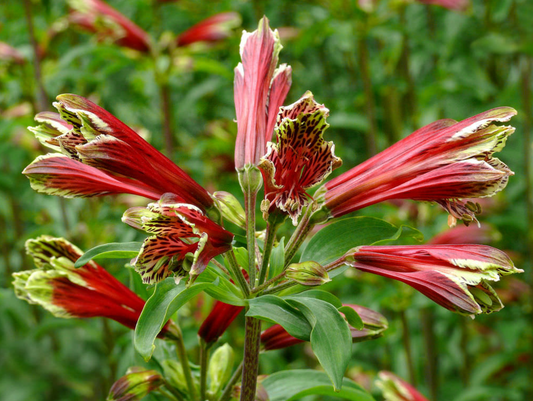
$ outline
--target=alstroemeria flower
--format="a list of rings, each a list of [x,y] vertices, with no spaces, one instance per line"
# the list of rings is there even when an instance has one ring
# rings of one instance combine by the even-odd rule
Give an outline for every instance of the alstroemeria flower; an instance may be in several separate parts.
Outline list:
[[[178,46],[187,46],[194,43],[201,42],[216,42],[228,38],[231,33],[231,29],[240,24],[240,17],[238,13],[234,12],[224,12],[212,16],[201,21],[177,36],[176,42]]]
[[[244,31],[242,37],[240,47],[240,53],[242,61],[235,69],[234,94],[238,129],[235,152],[235,166],[237,170],[241,170],[247,165],[257,166],[261,157],[265,155],[267,150],[267,142],[271,140],[279,108],[283,103],[291,85],[291,67],[284,64],[276,69],[279,53],[282,47],[279,40],[278,32],[270,30],[267,17],[262,17],[257,30],[251,33]]]
[[[4,42],[0,42],[0,60],[5,60],[10,62],[14,62],[18,64],[22,64],[26,61],[25,60],[24,56],[16,49]]]
[[[147,208],[139,207],[130,208],[124,214],[122,221],[131,226],[153,235],[145,240],[138,256],[131,262],[142,278],[144,283],[152,284],[160,281],[174,273],[178,279],[189,276],[192,280],[203,271],[212,258],[231,249],[233,234],[227,231],[204,215],[198,207],[180,202],[180,198],[171,193],[167,193],[162,196],[159,202],[149,204]],[[187,255],[191,255],[190,264],[186,263]]]
[[[70,23],[78,26],[90,32],[98,34],[100,40],[106,39],[110,39],[118,45],[146,53],[150,51],[150,42],[149,35],[137,25],[102,0],[69,0],[69,4],[75,11],[69,15],[68,19]]]
[[[414,387],[394,374],[387,371],[381,371],[377,374],[379,378],[376,382],[376,386],[381,389],[385,401],[428,401],[425,397],[418,392]]]
[[[122,193],[129,193],[157,200],[165,193],[172,192],[178,195],[182,202],[192,204],[205,210],[210,209],[214,203],[208,192],[177,166],[126,125],[102,108],[87,99],[76,95],[66,94],[57,96],[58,102],[54,103],[60,114],[50,113],[39,113],[35,119],[43,124],[31,129],[43,145],[62,153],[54,153],[39,157],[22,172],[28,176],[33,189],[39,192],[67,197],[86,197]]]
[[[163,378],[156,370],[149,370],[139,367],[132,367],[128,369],[125,376],[123,376],[113,384],[106,401],[132,401],[141,400],[151,392],[159,388],[164,382]]]
[[[329,126],[326,121],[329,111],[325,106],[315,102],[312,93],[308,91],[296,102],[292,105],[280,108],[275,129],[277,136],[277,143],[269,142],[267,154],[261,160],[259,167],[263,176],[265,191],[265,198],[268,204],[262,207],[266,214],[277,208],[289,214],[295,226],[303,208],[312,197],[306,193],[308,189],[323,181],[333,170],[342,164],[341,159],[335,156],[333,142],[326,142],[323,138],[323,133]]]
[[[79,248],[62,238],[55,238],[46,236],[26,241],[26,247],[27,253],[32,256],[37,269],[13,273],[15,293],[18,297],[32,304],[39,304],[55,316],[63,318],[77,318],[104,317],[112,319],[131,329],[135,329],[136,324],[143,309],[145,302],[99,265],[92,261],[79,268],[74,268],[74,263],[83,253]],[[163,337],[168,329],[167,324],[160,333]]]
[[[216,342],[222,334],[226,331],[229,326],[245,307],[230,305],[217,300],[212,310],[202,324],[197,334],[208,344]]]
[[[363,329],[359,330],[349,326],[351,333],[353,342],[360,342],[377,338],[381,336],[388,327],[388,321],[383,315],[368,308],[362,306],[350,304],[343,304],[343,306],[347,306],[355,310],[361,318],[364,325]],[[261,342],[262,346],[265,351],[285,348],[305,342],[292,336],[280,325],[276,324],[261,333]]]
[[[515,268],[510,258],[503,252],[490,246],[469,244],[465,245],[378,246],[361,246],[347,253],[344,257],[345,262],[361,271],[375,274],[401,281],[409,285],[440,305],[454,312],[472,316],[483,313],[489,313],[500,310],[503,306],[498,296],[488,282],[500,280],[500,276],[521,272],[523,271]]]
[[[467,224],[476,219],[475,214],[480,210],[476,204],[461,199],[489,197],[505,187],[512,172],[502,161],[492,157],[493,153],[502,149],[508,136],[514,132],[514,127],[494,124],[498,122],[507,121],[517,113],[513,108],[501,107],[484,112],[460,122],[452,120],[440,120],[422,128],[375,156],[325,184],[324,205],[321,213],[316,215],[316,221],[340,216],[376,203],[391,199],[408,199],[437,202],[451,214],[451,225],[455,224],[456,219],[463,219]]]

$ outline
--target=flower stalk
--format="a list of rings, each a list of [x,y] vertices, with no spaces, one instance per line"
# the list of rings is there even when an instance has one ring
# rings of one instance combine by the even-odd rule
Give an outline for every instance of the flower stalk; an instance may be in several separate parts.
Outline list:
[[[265,238],[264,248],[262,257],[262,261],[259,273],[258,285],[260,286],[264,284],[265,280],[268,275],[270,257],[272,252],[276,236],[276,233],[279,227],[283,222],[286,216],[280,215],[276,214],[272,215],[267,224]]]
[[[237,284],[243,293],[244,297],[248,298],[250,294],[250,287],[243,274],[239,266],[233,249],[232,249],[224,254],[228,263],[229,270],[231,271],[232,277],[236,280]]]
[[[258,372],[259,362],[261,324],[261,320],[247,316],[245,322],[245,337],[242,382],[240,401],[254,401],[256,392]]]
[[[210,346],[202,339],[200,339],[200,400],[203,401],[206,399],[207,379],[207,375],[209,359],[209,350]]]
[[[171,327],[171,331],[175,337],[176,353],[182,367],[185,379],[190,396],[191,399],[197,399],[197,393],[195,384],[193,379],[185,346],[181,329],[176,322]]]
[[[315,225],[309,222],[314,209],[314,205],[310,204],[302,213],[302,215],[297,227],[293,233],[285,248],[285,261],[284,270],[286,270],[295,254],[304,241],[308,234]]]

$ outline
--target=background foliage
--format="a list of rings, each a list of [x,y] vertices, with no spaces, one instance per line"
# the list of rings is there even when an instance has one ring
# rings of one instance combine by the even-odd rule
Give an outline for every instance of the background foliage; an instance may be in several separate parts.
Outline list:
[[[512,122],[518,128],[499,157],[516,172],[505,192],[486,202],[482,222],[492,224],[499,233],[491,244],[508,251],[526,274],[507,279],[497,288],[507,308],[496,314],[470,319],[447,312],[404,285],[347,271],[348,280],[326,284],[344,301],[371,307],[387,316],[390,326],[382,339],[354,345],[347,375],[376,393],[373,381],[378,370],[391,370],[414,384],[432,400],[523,400],[532,397],[533,336],[531,255],[533,251],[530,159],[532,106],[533,4],[526,0],[475,0],[463,14],[428,5],[381,0],[374,12],[362,12],[355,1],[325,0],[298,2],[283,0],[266,1],[224,0],[213,2],[180,1],[157,4],[149,0],[109,0],[111,4],[157,39],[167,30],[174,35],[216,12],[235,10],[242,16],[242,27],[250,32],[264,13],[280,31],[284,48],[279,59],[293,66],[293,84],[287,102],[295,101],[308,89],[330,109],[328,139],[336,142],[336,153],[349,168],[430,121],[445,117],[459,120],[500,105],[513,106],[520,113]],[[0,4],[0,40],[18,49],[28,62],[19,65],[0,59],[0,348],[0,394],[3,401],[34,400],[85,400],[104,399],[111,384],[130,366],[144,363],[131,346],[132,333],[114,322],[99,320],[60,320],[15,298],[10,284],[12,272],[33,267],[23,251],[24,241],[42,234],[64,236],[84,249],[107,242],[140,240],[142,236],[119,221],[125,206],[144,202],[126,195],[112,199],[64,200],[34,193],[19,172],[43,151],[26,129],[39,107],[39,82],[35,80],[33,52],[23,2],[10,1]],[[160,95],[154,72],[154,61],[70,28],[47,40],[47,34],[68,11],[65,1],[32,1],[35,35],[41,49],[42,83],[48,109],[56,93],[75,93],[92,99],[144,135],[158,148],[163,148]],[[231,38],[214,46],[183,50],[177,60],[170,81],[175,148],[171,158],[210,190],[219,189],[239,193],[233,168],[233,151],[236,129],[232,87],[233,69],[238,62],[239,27]],[[426,240],[446,229],[446,214],[426,204],[379,205],[364,211],[396,224],[409,223],[423,232]],[[272,373],[279,370],[318,366],[307,344],[262,355],[261,372]],[[179,313],[188,346],[196,347],[196,329],[213,302],[208,296],[196,299]],[[146,292],[135,273],[113,260],[102,264],[146,298]],[[239,339],[242,323],[239,319],[224,336]]]

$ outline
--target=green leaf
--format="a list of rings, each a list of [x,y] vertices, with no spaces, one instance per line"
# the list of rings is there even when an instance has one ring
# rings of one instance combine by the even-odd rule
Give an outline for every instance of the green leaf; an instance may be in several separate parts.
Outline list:
[[[361,318],[355,310],[348,306],[341,306],[338,310],[338,311],[343,313],[349,325],[358,330],[362,330],[364,328],[364,324]]]
[[[277,246],[273,249],[271,254],[270,261],[269,278],[274,277],[281,273],[284,266],[285,260],[285,254],[284,249],[285,251],[284,236],[279,242]]]
[[[246,248],[242,247],[233,247],[236,259],[239,265],[243,267],[244,269],[248,271],[248,251]]]
[[[75,263],[75,267],[81,267],[93,259],[108,258],[133,258],[137,256],[143,243],[141,242],[128,242],[126,243],[110,243],[94,247],[83,254]]]
[[[320,395],[338,397],[338,398],[353,401],[374,401],[374,398],[361,387],[349,379],[344,378],[342,382],[343,386],[341,390],[337,392],[332,388],[328,375],[323,372],[312,370],[302,370],[294,370],[277,372],[267,377],[262,383],[269,396],[269,401],[288,401],[297,400],[309,395]]]
[[[230,282],[226,277],[211,266],[208,266],[197,279],[195,283],[211,283],[211,285],[205,289],[205,292],[214,298],[225,303],[237,306],[245,306],[246,304],[241,293],[240,289]],[[217,285],[212,284],[216,281]]]
[[[134,338],[134,343],[137,350],[146,361],[150,359],[155,348],[154,342],[157,336],[169,318],[180,308],[193,297],[212,285],[216,285],[216,283],[200,283],[187,288],[185,282],[181,281],[177,286],[173,278],[168,278],[157,284],[154,292],[145,305],[136,326]]]
[[[333,305],[319,299],[302,297],[287,299],[288,303],[298,308],[308,321],[312,328],[310,339],[312,348],[318,360],[330,378],[336,390],[341,389],[343,377],[351,356],[352,337],[348,324]]]
[[[381,219],[370,217],[354,217],[336,221],[320,230],[309,242],[302,254],[300,261],[306,261],[311,260],[319,263],[325,265],[341,257],[349,250],[355,247],[363,245],[370,245],[387,241],[393,241],[397,240],[401,237],[411,237],[416,239],[423,238],[422,234],[416,229],[404,226],[399,228]]]
[[[288,299],[295,298],[309,298],[318,299],[329,303],[339,310],[338,311],[343,313],[349,325],[359,330],[363,330],[364,325],[362,320],[355,310],[349,307],[343,305],[339,299],[331,293],[322,290],[314,289],[290,296],[284,297]]]
[[[306,341],[310,341],[311,330],[311,326],[306,318],[302,313],[295,308],[291,306],[284,300],[274,295],[267,295],[249,300],[249,309],[245,315],[253,317],[279,324],[293,337]]]

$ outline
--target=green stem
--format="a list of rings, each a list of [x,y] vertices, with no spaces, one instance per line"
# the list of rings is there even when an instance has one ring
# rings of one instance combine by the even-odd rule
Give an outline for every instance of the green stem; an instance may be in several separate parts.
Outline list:
[[[250,279],[250,284],[252,288],[255,286],[256,273],[255,256],[255,246],[256,248],[255,239],[255,210],[256,198],[257,192],[250,191],[246,191],[244,195],[245,201],[246,227],[247,246],[248,252],[248,271]]]
[[[342,266],[346,263],[345,258],[346,257],[342,257],[324,266],[324,269],[328,272]]]
[[[194,383],[187,355],[182,332],[179,326],[175,323],[171,325],[171,333],[175,336],[176,352],[179,360],[182,367],[189,393],[191,400],[197,399],[195,383]]]
[[[280,280],[284,278],[286,272],[283,272],[264,283],[254,288],[250,293],[255,294],[267,288],[271,285]]]
[[[437,345],[436,345],[435,323],[434,313],[432,309],[428,307],[421,310],[421,318],[424,347],[425,361],[425,375],[427,386],[429,387],[430,399],[435,400],[437,399],[439,385],[438,380],[438,369],[439,365]]]
[[[273,216],[273,222],[268,222],[267,225],[266,231],[264,248],[261,267],[259,273],[259,277],[258,284],[261,285],[263,284],[267,276],[269,262],[277,230],[280,224],[278,220],[277,216]]]
[[[288,267],[294,255],[301,245],[307,236],[309,232],[314,226],[314,224],[309,224],[310,218],[312,214],[313,210],[313,205],[309,205],[304,211],[296,229],[292,235],[289,241],[286,246],[285,251],[285,261],[284,270]]]
[[[410,339],[410,332],[408,323],[405,311],[403,310],[399,312],[403,330],[402,337],[404,347],[406,355],[407,360],[407,364],[410,384],[416,387],[416,378],[413,359],[412,356],[412,351]]]
[[[292,281],[288,281],[288,282],[283,283],[276,286],[268,289],[263,292],[263,295],[273,294],[278,293],[282,291],[292,287],[298,285],[298,283]]]
[[[259,360],[261,325],[261,320],[247,316],[245,322],[245,338],[244,349],[243,370],[240,401],[255,401],[255,396],[256,392]]]
[[[207,375],[208,363],[209,347],[203,339],[200,339],[200,401],[205,401],[206,397],[206,389]]]
[[[236,281],[246,299],[250,294],[250,289],[249,285],[244,276],[239,266],[234,253],[233,248],[231,250],[225,253],[226,258],[233,277]]]
[[[230,399],[235,385],[242,376],[242,372],[244,364],[242,361],[241,363],[230,379],[225,388],[221,396],[218,401],[227,401]]]

